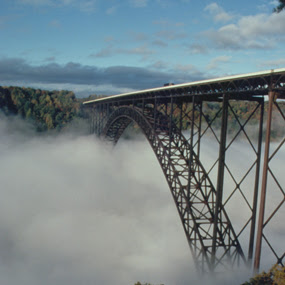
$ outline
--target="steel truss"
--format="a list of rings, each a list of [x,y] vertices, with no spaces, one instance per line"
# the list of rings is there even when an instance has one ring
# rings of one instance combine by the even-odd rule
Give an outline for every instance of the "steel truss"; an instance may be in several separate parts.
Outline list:
[[[216,81],[203,84],[146,91],[126,96],[115,96],[105,100],[96,100],[88,105],[90,117],[90,132],[98,135],[115,144],[132,121],[140,127],[150,144],[159,162],[167,181],[179,214],[197,269],[202,272],[218,272],[244,264],[251,264],[254,255],[254,265],[257,270],[260,265],[261,246],[263,239],[275,256],[276,262],[284,266],[284,255],[265,234],[265,229],[285,204],[285,191],[270,165],[285,142],[285,137],[270,155],[269,149],[271,134],[272,113],[280,113],[283,129],[285,124],[285,115],[283,102],[276,99],[283,99],[285,95],[285,72],[276,75],[272,74],[268,75]],[[267,214],[265,210],[267,179],[269,173],[282,196]],[[246,164],[236,168],[236,152],[241,143],[246,149]],[[263,120],[265,112],[267,116],[267,121],[263,173],[262,179],[259,178],[262,161],[262,136],[264,131]],[[205,154],[209,139],[217,155],[209,161]],[[237,108],[236,102],[244,102],[246,112]],[[240,208],[240,214],[232,213],[233,206]],[[259,200],[260,179],[261,180],[261,195]],[[269,94],[269,101],[263,99]],[[237,155],[243,156],[243,151]],[[260,218],[257,224],[257,214]]]

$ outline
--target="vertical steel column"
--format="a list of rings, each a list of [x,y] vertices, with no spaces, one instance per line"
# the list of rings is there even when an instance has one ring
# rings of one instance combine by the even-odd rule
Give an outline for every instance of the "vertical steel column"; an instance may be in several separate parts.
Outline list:
[[[183,105],[182,101],[179,105],[180,112],[179,121],[179,130],[181,134],[182,131],[182,115],[183,109]]]
[[[99,133],[100,135],[102,131],[103,119],[103,109],[102,111],[103,107],[102,109],[103,105],[101,103],[100,105],[100,109],[99,114],[100,118],[99,123]]]
[[[91,135],[94,131],[94,108],[92,105],[92,107],[87,109],[88,111],[88,115],[89,127],[89,131]]]
[[[256,222],[256,213],[257,207],[258,191],[259,187],[260,167],[261,154],[262,142],[263,120],[264,112],[264,99],[263,97],[262,102],[259,102],[261,110],[260,115],[259,133],[258,140],[258,148],[257,152],[256,169],[255,181],[254,192],[253,201],[252,212],[251,225],[250,234],[249,245],[248,256],[248,260],[250,267],[252,264],[253,251],[254,243],[255,230]]]
[[[98,115],[98,129],[97,130],[98,136],[100,136],[100,132],[101,120],[100,109],[101,111],[101,104],[99,104],[97,109]]]
[[[142,99],[142,112],[144,115],[145,107],[145,99]]]
[[[107,106],[107,121],[110,115],[110,103],[108,103]]]
[[[95,132],[96,124],[95,126],[96,122],[96,110],[95,106],[92,106],[92,110],[91,114],[92,118],[91,120],[92,124],[91,130],[91,134],[94,134]]]
[[[192,99],[192,118],[190,134],[190,149],[188,165],[188,177],[187,194],[187,198],[189,202],[190,200],[190,190],[192,171],[193,151],[194,137],[194,131],[195,123],[194,125],[195,117],[195,96],[193,96]]]
[[[190,152],[191,153],[187,154],[188,162],[188,173],[187,192],[187,197],[188,207],[190,207],[189,201],[190,203],[191,185],[191,181],[193,173],[192,174],[193,152],[193,147],[194,127],[194,118],[195,120],[194,114],[195,96],[193,96],[192,99],[192,116],[191,120],[192,120],[191,124],[190,135],[190,140],[189,142],[191,147],[190,148]],[[195,255],[196,257],[196,245],[194,248],[195,250],[192,249],[192,246],[190,242],[189,241],[191,251],[194,257]],[[203,258],[202,264],[206,263],[205,262],[204,257],[205,253],[205,249],[203,247],[203,253],[202,260]],[[187,219],[190,219],[190,208],[189,211],[187,213]],[[198,268],[198,266],[195,261],[196,268]],[[196,242],[197,236],[196,238],[195,236],[195,244]]]
[[[155,97],[154,100],[154,132],[156,132],[157,117],[157,97]]]
[[[188,170],[187,193],[187,206],[189,209],[187,212],[187,219],[190,220],[191,218],[191,214],[190,216],[191,208],[190,210],[191,205],[190,201],[191,193],[191,180],[193,176],[193,169],[192,165],[193,161],[193,149],[194,139],[194,135],[195,107],[195,96],[192,96],[192,114],[191,119],[190,136],[189,140],[190,148],[189,153],[187,153],[188,165]],[[189,236],[187,235],[189,247],[192,254],[195,258],[194,259],[196,269],[201,273],[205,271],[204,265],[207,263],[207,259],[205,257],[205,249],[203,246],[202,253],[203,251],[201,264],[199,265],[196,256],[197,258],[197,245],[196,243],[199,238],[195,233],[195,237],[191,240],[194,244],[194,247],[190,241]],[[183,105],[182,103],[181,108],[181,112],[182,114]],[[185,107],[185,113],[187,109],[187,104]],[[190,119],[190,115],[189,117],[187,116],[188,119]],[[189,231],[189,225],[187,230]],[[202,268],[199,267],[202,266]],[[189,124],[190,126],[190,121]],[[182,115],[181,118],[182,119]],[[182,124],[182,120],[181,121]]]
[[[199,104],[199,115],[198,130],[197,137],[198,135],[197,142],[198,144],[197,149],[197,153],[196,153],[198,158],[200,159],[200,149],[201,143],[200,145],[201,137],[201,131],[202,115],[202,107],[203,105],[201,101]]]
[[[169,127],[169,137],[168,154],[169,162],[170,162],[172,154],[171,149],[173,136],[172,133],[172,128],[173,112],[173,96],[171,96],[170,107],[170,119],[169,126],[165,126],[166,128]],[[165,112],[167,117],[168,106],[168,103],[165,103],[166,108]],[[167,122],[163,123],[166,124],[167,124]]]
[[[169,133],[169,155],[171,155],[171,150],[172,134],[172,129],[173,113],[173,96],[171,96],[171,100],[170,104],[171,102],[170,111],[170,118]],[[167,104],[166,106],[166,113],[167,111]]]
[[[265,205],[266,196],[267,182],[268,173],[269,161],[270,137],[271,133],[272,113],[274,100],[275,98],[275,93],[271,90],[268,95],[269,99],[268,104],[268,111],[267,122],[266,135],[265,146],[264,159],[263,172],[261,190],[261,194],[259,212],[258,228],[257,230],[256,245],[254,265],[254,271],[258,273],[260,265],[261,249],[263,232]]]
[[[96,115],[95,129],[96,135],[99,136],[99,130],[98,132],[99,128],[99,116],[98,105],[95,105],[95,117]]]
[[[217,179],[216,198],[215,208],[214,221],[213,234],[213,238],[212,249],[213,247],[212,256],[212,266],[214,266],[215,257],[216,253],[217,237],[219,218],[219,214],[221,213],[223,193],[224,179],[225,162],[226,142],[227,133],[228,111],[228,97],[225,93],[223,96],[223,105],[222,116],[221,129],[220,140],[219,159]],[[221,219],[220,222],[222,222]]]
[[[100,108],[101,106],[100,111],[100,134],[102,133],[104,122],[104,103],[102,103],[101,105],[100,103]]]

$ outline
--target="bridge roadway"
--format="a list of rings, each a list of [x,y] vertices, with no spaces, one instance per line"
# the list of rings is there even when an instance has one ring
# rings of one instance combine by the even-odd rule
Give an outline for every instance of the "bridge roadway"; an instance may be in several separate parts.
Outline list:
[[[279,245],[271,226],[278,225],[280,230],[285,234],[284,224],[281,219],[285,209],[285,193],[282,179],[273,165],[284,147],[285,137],[285,68],[199,81],[144,90],[106,97],[84,102],[85,106],[89,113],[90,131],[115,144],[129,125],[133,122],[139,126],[149,142],[159,162],[168,184],[175,203],[198,271],[203,272],[220,272],[244,265],[252,265],[256,271],[267,262],[276,263],[284,266],[284,245]],[[247,166],[238,166],[238,172],[233,164],[232,153],[236,154],[237,147],[242,142],[247,148],[248,153],[243,160],[247,162]],[[216,156],[210,164],[203,150],[209,139],[216,148]],[[272,144],[272,132],[281,136],[281,142]],[[238,204],[241,210],[238,216],[231,211]],[[266,256],[262,264],[261,252]],[[266,197],[270,197],[266,204]]]

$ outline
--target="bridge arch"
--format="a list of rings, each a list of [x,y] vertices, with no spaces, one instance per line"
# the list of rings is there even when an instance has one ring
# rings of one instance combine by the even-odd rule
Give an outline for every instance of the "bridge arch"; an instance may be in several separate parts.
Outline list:
[[[169,117],[148,107],[143,109],[132,106],[120,106],[110,114],[101,134],[101,138],[116,144],[125,130],[134,121],[141,129],[151,146],[159,162],[168,184],[180,217],[197,269],[202,272],[209,271],[213,271],[216,267],[221,265],[227,268],[233,266],[235,261],[229,258],[224,259],[225,255],[231,257],[235,255],[237,259],[245,261],[245,257],[237,237],[227,214],[223,208],[218,211],[215,207],[216,203],[216,191],[197,155],[186,139]]]

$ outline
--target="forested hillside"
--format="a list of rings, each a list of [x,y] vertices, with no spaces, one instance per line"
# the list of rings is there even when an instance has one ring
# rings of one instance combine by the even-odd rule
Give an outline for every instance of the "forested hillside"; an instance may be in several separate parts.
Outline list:
[[[285,283],[285,267],[275,264],[268,272],[264,272],[264,271],[251,278],[250,279],[249,281],[242,284],[243,285],[284,285]]]
[[[264,271],[251,278],[250,279],[250,280],[240,285],[284,285],[285,283],[285,268],[279,265],[275,264],[269,271],[265,272]],[[158,285],[158,284],[136,282],[134,285]],[[214,280],[212,284],[219,284],[216,282],[214,283]],[[160,285],[164,285],[162,284],[161,284]]]
[[[87,98],[77,99],[73,92],[64,90],[58,91],[49,91],[29,88],[11,87],[0,87],[0,110],[7,115],[18,115],[25,119],[30,121],[34,124],[37,131],[41,132],[54,129],[58,131],[62,130],[71,122],[75,119],[86,119],[87,115],[83,107],[83,101],[94,99],[100,96],[95,95],[91,95]],[[241,124],[250,118],[250,125],[257,125],[259,121],[259,113],[255,112],[252,116],[252,112],[256,107],[255,102],[239,101],[231,102],[231,109],[229,112],[228,122],[229,132],[241,128],[235,117],[238,117]],[[203,106],[203,120],[210,122],[215,116],[220,117],[222,113],[220,111],[220,105],[212,102],[205,102]],[[273,117],[274,121],[272,131],[272,137],[275,138],[283,137],[284,133],[283,122],[279,112],[274,112]],[[219,128],[220,119],[211,122],[213,128]],[[186,129],[189,124],[186,119],[182,121],[183,129]],[[174,113],[174,120],[178,121],[180,117],[180,112]],[[278,103],[284,114],[285,112],[285,104]],[[265,102],[265,115],[267,112],[267,102]],[[199,116],[197,111],[195,116]]]
[[[83,100],[76,98],[73,92],[63,90],[61,91],[49,91],[29,88],[11,87],[0,87],[0,108],[5,115],[18,115],[25,119],[30,121],[35,124],[36,129],[40,132],[53,129],[60,130],[75,118],[84,118],[84,113],[82,107]]]

